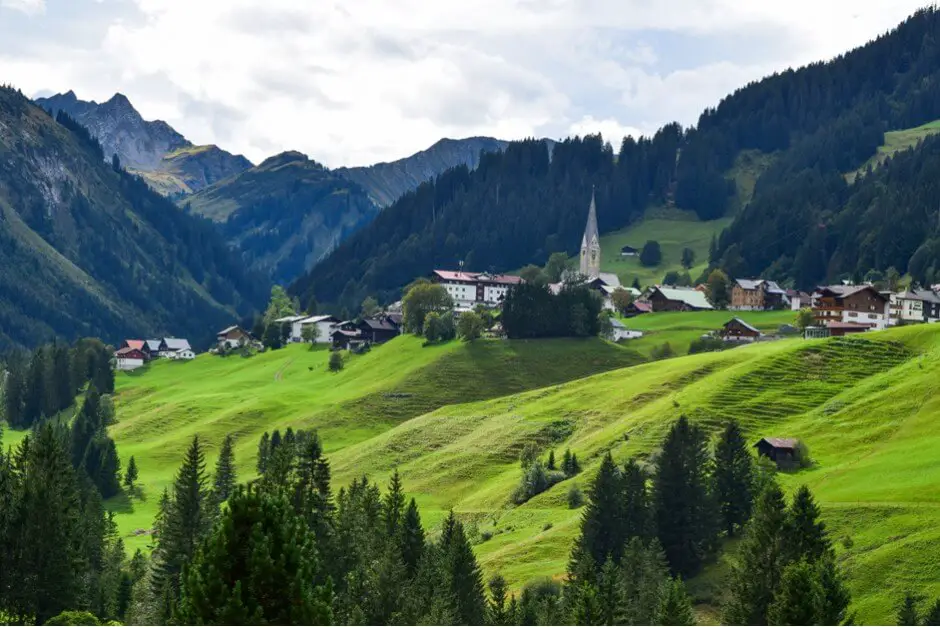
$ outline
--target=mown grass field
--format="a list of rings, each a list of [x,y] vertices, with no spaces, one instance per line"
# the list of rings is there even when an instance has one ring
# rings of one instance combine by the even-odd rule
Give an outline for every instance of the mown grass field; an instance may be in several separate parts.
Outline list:
[[[682,312],[663,312],[647,314],[621,320],[628,328],[644,331],[644,337],[626,341],[622,344],[648,357],[652,349],[668,342],[676,355],[684,355],[688,353],[689,345],[704,334],[720,329],[724,323],[736,316],[767,334],[775,333],[782,324],[794,324],[795,312],[789,310],[777,311],[740,312],[718,311]]]
[[[764,436],[797,437],[806,442],[816,463],[811,469],[779,476],[787,491],[807,483],[820,501],[841,565],[847,572],[859,623],[892,623],[895,602],[907,587],[935,598],[940,592],[940,401],[940,325],[906,327],[848,338],[809,341],[790,339],[636,365],[638,354],[600,341],[481,342],[471,346],[456,343],[425,348],[415,338],[403,338],[349,362],[339,375],[326,372],[326,353],[297,346],[249,359],[202,356],[191,364],[159,363],[145,372],[119,377],[117,401],[119,422],[111,429],[124,460],[133,453],[141,468],[142,495],[110,502],[131,548],[146,545],[147,536],[132,536],[134,529],[149,529],[158,494],[171,480],[190,436],[198,432],[210,444],[209,464],[224,433],[237,433],[240,478],[251,478],[258,435],[273,428],[319,428],[332,465],[335,489],[364,474],[383,484],[397,467],[407,491],[419,500],[423,519],[432,535],[450,508],[468,523],[481,564],[487,572],[501,571],[515,588],[538,576],[562,577],[581,513],[567,506],[567,493],[574,484],[585,489],[602,456],[609,450],[620,463],[634,455],[645,463],[654,455],[668,425],[682,413],[715,433],[728,418],[739,419],[751,441]],[[520,478],[519,451],[530,441],[559,453],[569,446],[581,461],[585,471],[518,507],[510,498]],[[731,553],[726,553],[701,576],[689,582],[704,617],[714,617]],[[651,332],[692,326],[718,326],[728,313],[648,315],[645,325]],[[779,313],[742,316],[757,326],[777,326]]]
[[[940,120],[936,120],[917,127],[886,132],[884,144],[877,149],[876,154],[871,157],[857,170],[846,174],[846,179],[849,183],[853,182],[859,172],[865,171],[869,166],[876,168],[896,153],[916,146],[920,141],[929,136],[940,132]]]

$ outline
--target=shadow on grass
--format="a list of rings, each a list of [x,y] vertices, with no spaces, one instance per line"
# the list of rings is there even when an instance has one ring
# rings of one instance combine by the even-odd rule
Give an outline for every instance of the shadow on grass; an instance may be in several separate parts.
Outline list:
[[[132,488],[126,488],[119,494],[107,500],[104,506],[110,511],[121,514],[130,514],[134,512],[134,506],[135,502],[147,502],[147,496],[146,491],[139,485]]]

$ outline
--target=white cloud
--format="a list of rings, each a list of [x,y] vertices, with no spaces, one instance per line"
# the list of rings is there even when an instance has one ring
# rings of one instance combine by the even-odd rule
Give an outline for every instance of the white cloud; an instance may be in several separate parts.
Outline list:
[[[43,13],[46,5],[45,0],[0,0],[0,9],[10,9],[22,12],[28,15],[33,15]]]
[[[631,126],[625,126],[615,119],[611,118],[599,120],[588,114],[580,120],[570,125],[567,132],[573,135],[583,135],[600,133],[614,148],[616,153],[624,137],[630,136],[637,138],[642,135],[649,135],[657,129],[642,129]]]
[[[84,24],[53,37],[34,25],[35,32],[16,31],[21,45],[15,51],[0,19],[0,67],[5,78],[29,92],[75,90],[81,98],[107,99],[115,90],[126,94],[147,118],[163,118],[196,143],[215,143],[259,161],[274,152],[296,148],[331,166],[361,164],[397,158],[426,147],[443,136],[490,135],[508,139],[601,131],[615,145],[624,133],[649,132],[672,120],[693,125],[702,109],[743,84],[776,70],[837,54],[892,27],[916,8],[920,1],[840,0],[792,0],[786,4],[727,0],[469,0],[465,2],[407,0],[129,0],[99,4],[97,0],[59,0],[98,9]],[[50,0],[42,26],[72,22],[56,0]],[[40,5],[39,0],[0,0],[1,5]]]

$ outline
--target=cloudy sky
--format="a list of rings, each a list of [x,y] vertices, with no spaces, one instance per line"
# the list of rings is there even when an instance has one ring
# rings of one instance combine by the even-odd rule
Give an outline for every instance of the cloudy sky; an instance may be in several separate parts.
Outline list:
[[[624,134],[650,133],[671,120],[693,125],[700,111],[739,86],[778,70],[834,56],[890,29],[925,2],[907,0],[557,0],[0,0],[0,82],[14,84],[32,96],[74,90],[81,99],[107,100],[116,91],[123,92],[147,119],[164,119],[195,143],[214,143],[257,161],[283,150],[297,149],[332,167],[396,159],[427,147],[439,138],[487,135],[508,139],[530,136],[558,137],[600,131],[616,145]]]

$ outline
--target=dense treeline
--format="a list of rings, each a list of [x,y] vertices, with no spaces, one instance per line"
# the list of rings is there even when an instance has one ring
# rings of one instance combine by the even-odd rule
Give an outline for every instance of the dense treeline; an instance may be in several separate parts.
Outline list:
[[[595,192],[600,230],[607,231],[625,226],[640,216],[649,202],[663,201],[669,194],[683,132],[678,125],[666,126],[652,138],[625,139],[615,160],[614,149],[599,136],[568,139],[554,145],[552,153],[544,141],[530,140],[510,143],[504,152],[483,154],[475,171],[459,165],[405,196],[379,214],[370,225],[354,235],[290,289],[305,302],[313,296],[320,302],[355,308],[366,296],[374,295],[383,301],[394,300],[413,277],[425,275],[435,267],[455,267],[461,259],[467,269],[504,271],[534,263],[542,265],[554,251],[575,252],[580,244],[593,185]]]
[[[534,283],[525,283],[512,287],[504,299],[500,321],[507,336],[512,339],[558,337],[587,337],[597,335],[599,326],[598,318],[601,313],[602,305],[599,297],[585,286],[574,283],[565,284],[558,294],[553,294],[547,286]]]
[[[0,89],[0,123],[5,128],[18,129],[15,140],[0,136],[0,144],[9,156],[0,163],[0,195],[7,209],[0,213],[0,338],[0,347],[33,346],[56,337],[72,340],[83,336],[120,337],[147,335],[188,335],[196,344],[205,344],[216,325],[229,321],[234,310],[246,316],[264,301],[264,282],[247,271],[209,221],[186,214],[167,199],[152,191],[143,180],[125,171],[117,160],[105,163],[99,142],[72,118],[61,112],[55,121],[19,93],[9,89]]]

